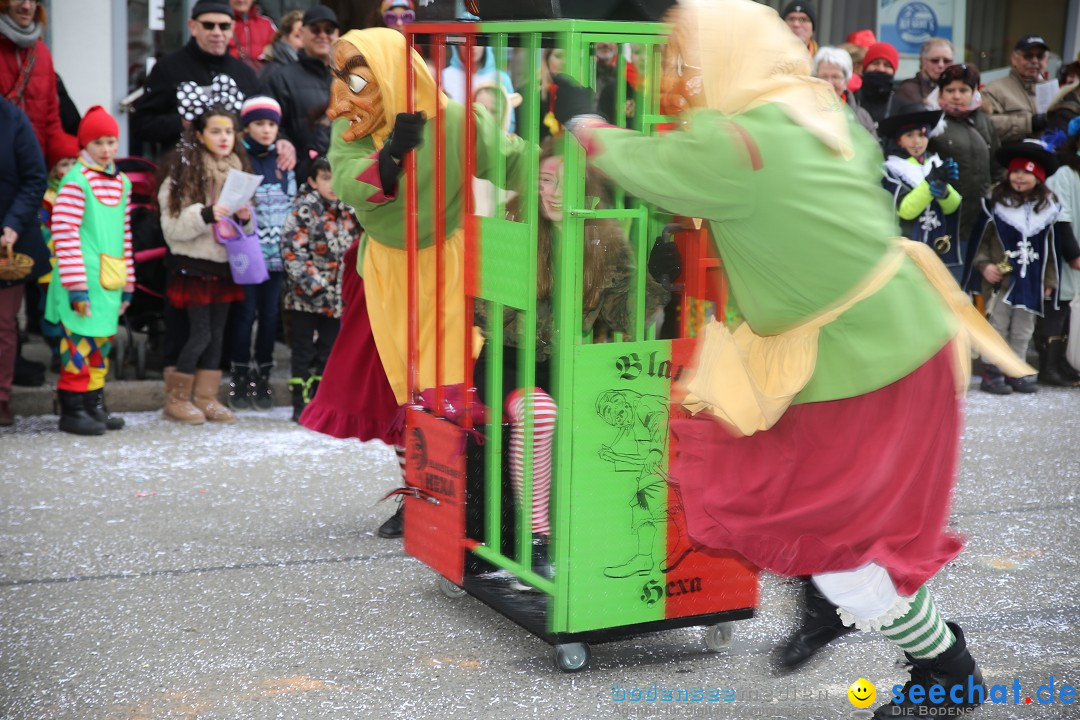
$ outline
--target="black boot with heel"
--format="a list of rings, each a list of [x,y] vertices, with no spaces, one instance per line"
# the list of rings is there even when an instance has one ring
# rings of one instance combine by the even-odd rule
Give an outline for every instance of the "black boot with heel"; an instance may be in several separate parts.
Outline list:
[[[269,363],[256,366],[252,365],[252,371],[251,380],[253,387],[251,402],[255,409],[260,410],[268,410],[272,408],[273,404],[272,390],[270,384],[270,377],[273,364]]]
[[[97,420],[87,412],[86,405],[84,397],[86,393],[58,390],[57,395],[60,413],[59,422],[59,429],[64,432],[77,435],[90,436],[103,435],[106,431],[105,423]]]
[[[231,410],[245,410],[252,408],[252,385],[251,374],[252,366],[247,363],[233,363],[231,367],[231,373],[227,403]]]
[[[95,420],[104,424],[107,430],[117,430],[122,429],[125,425],[124,419],[110,414],[104,402],[104,392],[102,388],[94,391],[89,391],[84,394],[84,407],[88,414]]]
[[[954,623],[946,623],[955,637],[955,642],[939,656],[927,659],[917,659],[906,653],[907,664],[911,667],[909,680],[903,688],[904,703],[893,702],[878,708],[873,715],[876,720],[897,717],[954,717],[963,716],[985,701],[986,689],[981,671],[968,651],[962,629]],[[935,685],[943,687],[943,701],[934,704],[928,698],[930,689]],[[916,685],[921,687],[921,702],[911,702],[911,690]],[[961,701],[955,701],[953,689],[958,686],[962,688],[954,693]]]
[[[775,664],[777,672],[782,673],[792,672],[802,666],[829,643],[844,635],[854,631],[853,627],[844,626],[837,612],[837,606],[830,602],[808,578],[803,581],[802,613],[799,627],[795,631],[775,652]]]

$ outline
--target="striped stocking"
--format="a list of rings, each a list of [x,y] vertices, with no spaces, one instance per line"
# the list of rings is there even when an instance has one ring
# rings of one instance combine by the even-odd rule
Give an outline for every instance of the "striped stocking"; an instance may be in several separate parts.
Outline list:
[[[911,604],[907,613],[890,624],[882,627],[881,632],[895,644],[912,656],[918,659],[928,659],[938,656],[954,644],[955,638],[937,609],[925,586],[922,586],[911,599]]]
[[[402,486],[405,482],[406,450],[405,446],[395,445],[394,448],[401,476]]]
[[[544,391],[537,388],[528,394],[533,406],[532,509],[532,533],[550,535],[549,506],[551,475],[551,453],[557,410],[554,400]],[[512,424],[510,444],[510,462],[511,478],[516,497],[520,500],[523,488],[526,392],[519,389],[512,392],[506,403],[507,417]]]

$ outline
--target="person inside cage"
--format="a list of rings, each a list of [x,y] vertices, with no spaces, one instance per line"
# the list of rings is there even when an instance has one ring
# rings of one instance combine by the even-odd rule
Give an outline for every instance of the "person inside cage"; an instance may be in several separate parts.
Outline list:
[[[563,191],[564,161],[555,149],[561,146],[550,138],[541,145],[538,191],[536,346],[535,387],[530,391],[518,386],[519,349],[531,340],[525,336],[526,315],[508,307],[503,312],[502,386],[506,416],[511,426],[509,450],[511,480],[516,496],[521,503],[525,458],[525,429],[527,406],[531,405],[533,431],[531,519],[533,538],[533,570],[543,575],[552,575],[547,552],[550,533],[549,503],[551,479],[551,450],[558,410],[550,394],[551,358],[554,340],[554,296],[557,290],[552,251],[564,217]],[[593,219],[585,221],[582,270],[582,333],[595,339],[607,338],[613,333],[631,334],[633,325],[630,310],[634,262],[630,246],[620,225],[612,219]],[[646,317],[643,325],[659,324],[669,294],[649,276],[646,283]],[[480,400],[489,405],[495,400],[486,397],[488,372],[492,371],[490,350],[485,344],[475,363],[474,380]],[[586,175],[586,201],[605,204],[601,185],[595,173]],[[485,302],[475,304],[476,323],[485,337],[490,334],[490,319]],[[507,207],[508,218],[523,221],[521,199],[513,199]]]

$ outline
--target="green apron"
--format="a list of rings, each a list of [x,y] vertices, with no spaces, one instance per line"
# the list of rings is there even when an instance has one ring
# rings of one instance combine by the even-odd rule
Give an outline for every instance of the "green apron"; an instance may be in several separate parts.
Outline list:
[[[124,260],[124,236],[125,214],[130,192],[130,181],[122,173],[123,191],[120,203],[114,207],[107,206],[95,197],[81,167],[78,163],[64,178],[61,184],[76,183],[82,188],[85,200],[85,206],[82,223],[79,229],[80,242],[88,288],[91,317],[80,317],[71,307],[69,291],[61,285],[59,269],[53,273],[48,290],[45,316],[48,321],[61,323],[68,332],[86,337],[111,337],[117,330],[123,283],[118,288],[109,290],[102,287],[103,277],[102,272],[103,256],[111,259],[107,261],[116,270],[123,268],[124,284],[127,276],[126,264]]]

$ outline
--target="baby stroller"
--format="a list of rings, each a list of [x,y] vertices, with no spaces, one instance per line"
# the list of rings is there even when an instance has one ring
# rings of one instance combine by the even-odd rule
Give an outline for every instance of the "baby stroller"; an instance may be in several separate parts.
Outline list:
[[[157,196],[158,184],[157,180],[158,166],[149,160],[137,157],[117,159],[118,169],[126,174],[131,182],[131,227],[136,281],[133,296],[114,341],[114,355],[112,369],[115,379],[129,379],[132,375],[139,380],[146,378],[148,368],[160,369],[163,348],[165,291],[167,271],[165,265],[166,246],[161,227]]]

